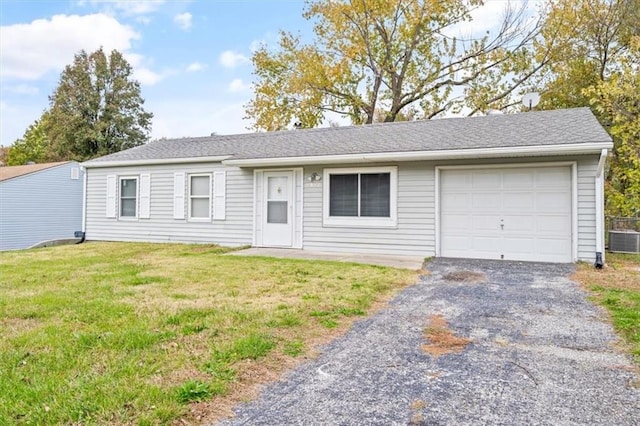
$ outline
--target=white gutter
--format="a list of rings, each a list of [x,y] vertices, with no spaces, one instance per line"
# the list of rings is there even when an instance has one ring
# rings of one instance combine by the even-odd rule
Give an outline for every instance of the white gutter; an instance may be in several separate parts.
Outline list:
[[[194,157],[178,158],[168,158],[144,160],[132,160],[110,161],[92,161],[81,163],[81,165],[87,168],[101,168],[114,167],[131,166],[154,165],[160,165],[192,163],[219,162],[231,157],[228,155],[223,156]]]
[[[596,253],[600,253],[602,257],[602,262],[604,263],[605,250],[604,249],[604,175],[603,171],[607,156],[607,149],[602,149],[596,172],[595,181],[595,192],[596,220]]]
[[[242,159],[235,160],[233,159],[223,160],[223,164],[244,167],[281,166],[298,166],[328,163],[334,164],[339,163],[350,163],[396,161],[438,160],[455,159],[472,159],[479,158],[556,155],[579,154],[593,154],[613,146],[612,142],[597,142],[584,144],[540,145],[530,146],[468,149],[460,149],[429,151],[395,152],[359,154],[325,155],[319,156],[286,157],[274,158]]]

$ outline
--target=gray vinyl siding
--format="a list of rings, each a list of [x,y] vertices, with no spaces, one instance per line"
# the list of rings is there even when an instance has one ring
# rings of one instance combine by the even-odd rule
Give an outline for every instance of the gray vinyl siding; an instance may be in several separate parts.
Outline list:
[[[87,240],[206,243],[230,246],[248,245],[252,244],[253,220],[253,171],[224,166],[218,163],[195,164],[152,166],[133,166],[113,168],[88,168],[86,223]],[[185,219],[174,219],[173,212],[174,193],[173,195],[174,173],[183,171],[187,176],[185,187],[185,212],[187,212],[188,194],[188,174],[207,173],[212,174],[216,171],[226,171],[226,218],[222,220],[212,220],[205,222],[190,221],[185,213]],[[149,173],[151,186],[150,197],[150,218],[145,218],[132,219],[106,218],[106,192],[107,176],[137,176]]]
[[[74,238],[74,231],[82,231],[83,174],[78,163],[67,163],[26,175],[13,178],[0,182],[0,250],[25,249],[38,243],[50,240]],[[78,179],[71,179],[71,169],[78,169]]]
[[[395,229],[379,228],[352,228],[323,226],[322,194],[323,188],[322,183],[310,183],[308,179],[304,179],[304,249],[323,251],[352,252],[401,255],[416,255],[428,257],[435,255],[435,177],[435,167],[447,165],[476,165],[559,162],[577,161],[577,214],[578,250],[577,255],[579,260],[591,261],[595,260],[595,175],[599,156],[592,155],[577,157],[545,157],[523,158],[485,159],[480,160],[397,163],[398,169],[398,223]],[[333,168],[333,165],[304,168],[304,176],[307,177],[314,172],[322,174],[323,168]],[[375,167],[390,164],[370,164]],[[360,163],[352,167],[364,167]]]
[[[433,165],[422,162],[413,163],[385,164],[375,164],[375,166],[398,165],[398,192],[397,197],[398,219],[396,228],[356,228],[323,226],[323,183],[312,183],[305,179],[304,194],[304,249],[323,251],[356,252],[377,254],[433,256],[435,252],[434,181]],[[305,167],[305,178],[315,172],[322,174],[324,168],[332,168],[336,166]],[[358,164],[352,167],[362,167],[367,165]],[[339,168],[348,167],[340,164]]]

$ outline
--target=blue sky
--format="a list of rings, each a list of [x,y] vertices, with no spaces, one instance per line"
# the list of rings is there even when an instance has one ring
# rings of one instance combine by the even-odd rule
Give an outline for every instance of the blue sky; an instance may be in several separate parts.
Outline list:
[[[38,118],[48,106],[48,97],[56,87],[62,70],[80,50],[93,51],[102,46],[108,51],[118,48],[134,68],[134,78],[140,81],[146,110],[154,113],[151,138],[201,136],[212,133],[225,134],[246,132],[251,123],[244,119],[244,106],[251,98],[252,67],[250,60],[251,54],[261,42],[275,48],[280,29],[301,34],[306,41],[312,38],[312,23],[301,17],[305,2],[298,0],[0,0],[0,145],[8,146],[23,134],[28,125]],[[474,12],[474,22],[464,24],[465,32],[477,33],[492,29],[499,20],[508,0],[487,0],[486,5]]]
[[[26,127],[39,117],[48,104],[48,97],[56,86],[63,67],[72,62],[74,54],[83,49],[91,52],[101,46],[122,51],[134,68],[134,77],[140,81],[146,109],[155,114],[151,138],[207,135],[213,132],[222,134],[246,132],[250,122],[243,120],[244,106],[251,97],[252,68],[249,57],[259,43],[275,45],[280,28],[306,35],[311,35],[311,23],[302,18],[303,1],[222,0],[202,1],[169,0],[125,1],[74,0],[62,1],[32,0],[0,0],[0,107],[1,145],[9,145],[23,134]]]

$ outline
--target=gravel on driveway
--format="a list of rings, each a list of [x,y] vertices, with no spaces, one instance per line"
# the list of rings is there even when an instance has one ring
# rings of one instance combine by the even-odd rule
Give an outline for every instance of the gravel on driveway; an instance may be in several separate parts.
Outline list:
[[[601,309],[588,302],[585,293],[568,278],[574,267],[569,265],[451,259],[436,259],[426,265],[431,273],[397,295],[386,308],[371,317],[358,322],[347,334],[324,347],[319,357],[296,368],[278,382],[265,386],[259,399],[239,406],[235,417],[222,423],[230,425],[456,425],[505,424],[575,425],[579,424],[640,425],[640,393],[631,360],[614,348],[616,338]],[[432,357],[420,348],[426,341],[424,334],[430,316],[439,314],[445,318],[456,335],[473,340],[462,352]],[[463,278],[466,272],[483,273],[487,280],[457,281],[446,278]]]

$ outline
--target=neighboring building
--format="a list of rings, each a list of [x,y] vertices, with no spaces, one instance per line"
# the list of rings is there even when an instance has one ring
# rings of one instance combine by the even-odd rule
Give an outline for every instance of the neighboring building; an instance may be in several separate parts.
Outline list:
[[[345,252],[563,262],[581,260],[592,261],[603,248],[603,165],[613,141],[587,108],[488,116],[221,136],[158,141],[83,163],[87,170],[86,229],[88,240],[214,243],[231,246],[247,245]]]
[[[83,189],[84,173],[77,162],[60,162],[56,163],[36,164],[0,167],[0,250],[25,249],[43,241],[74,238],[74,232],[82,230]]]

